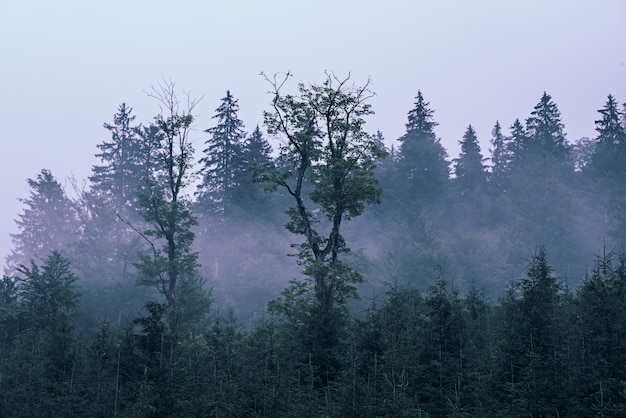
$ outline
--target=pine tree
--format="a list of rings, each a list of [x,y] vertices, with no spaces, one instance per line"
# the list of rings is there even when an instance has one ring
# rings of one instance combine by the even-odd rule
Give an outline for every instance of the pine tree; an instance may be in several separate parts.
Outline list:
[[[517,165],[523,156],[524,150],[528,147],[529,137],[525,127],[519,119],[516,119],[510,127],[510,144],[511,158]]]
[[[135,118],[131,108],[122,103],[113,117],[113,124],[104,123],[104,127],[111,133],[111,141],[104,141],[97,146],[101,152],[95,155],[102,161],[103,165],[93,165],[92,174],[89,178],[92,186],[92,194],[103,196],[109,201],[116,211],[120,211],[126,216],[129,208],[137,206],[137,192],[143,181],[149,174],[154,167],[154,151],[157,147],[160,139],[155,129],[133,125]]]
[[[491,155],[491,170],[493,178],[500,178],[509,170],[511,159],[511,152],[509,139],[502,133],[502,129],[499,121],[496,121],[491,133],[492,133],[492,137],[490,141],[492,148],[490,149]]]
[[[67,251],[78,235],[78,223],[75,208],[62,187],[49,170],[43,169],[36,179],[28,179],[27,182],[31,189],[29,198],[19,199],[26,207],[16,222],[20,232],[11,235],[14,247],[6,260],[7,264],[7,272],[13,272],[21,264],[26,264],[31,259],[40,260],[54,250]]]
[[[486,171],[484,163],[485,159],[482,156],[475,131],[473,127],[469,125],[460,143],[461,147],[461,154],[455,161],[455,182],[458,186],[461,195],[474,192],[485,185],[486,181]]]
[[[231,192],[231,215],[239,215],[244,218],[251,219],[270,216],[271,212],[269,196],[263,192],[263,186],[254,181],[254,172],[270,163],[272,159],[272,148],[268,141],[264,138],[263,134],[258,125],[257,125],[250,136],[243,142],[243,150],[241,158],[241,167],[233,176],[234,186]]]
[[[622,114],[618,109],[618,104],[613,96],[609,95],[606,103],[604,107],[598,110],[602,118],[596,121],[596,130],[599,134],[596,138],[596,147],[592,157],[590,169],[593,176],[603,178],[605,182],[609,182],[615,184],[622,184],[626,178],[626,170],[624,162],[626,157],[626,130],[622,125]]]
[[[435,134],[434,129],[438,124],[433,119],[434,111],[429,108],[429,103],[424,100],[422,93],[418,91],[414,108],[408,114],[408,120],[406,126],[406,132],[399,140],[401,144],[399,152],[399,171],[400,181],[404,183],[405,194],[413,199],[417,199],[420,203],[441,197],[445,190],[448,181],[449,171],[446,151]]]
[[[205,141],[206,147],[203,151],[204,156],[200,161],[201,166],[202,182],[198,187],[196,194],[199,206],[203,212],[217,214],[222,216],[228,215],[232,202],[232,192],[238,186],[242,173],[246,169],[245,156],[245,141],[246,135],[243,122],[239,119],[237,113],[239,109],[238,101],[231,94],[228,90],[213,118],[217,119],[217,125],[204,131],[211,136]]]
[[[626,378],[624,365],[626,365],[626,330],[621,326],[626,319],[626,259],[622,253],[617,258],[615,253],[609,251],[598,257],[590,274],[578,289],[576,295],[577,311],[575,336],[577,345],[578,361],[576,365],[576,385],[578,403],[582,409],[581,415],[615,416],[619,412],[626,413],[626,406],[622,394],[623,390],[622,383]]]
[[[526,128],[529,139],[526,147],[522,150],[526,153],[530,153],[531,158],[551,159],[551,163],[558,162],[568,162],[569,145],[567,143],[564,131],[564,126],[561,120],[561,116],[557,106],[552,100],[551,96],[544,92],[539,102],[531,113],[531,115],[526,121]]]
[[[562,321],[564,292],[561,285],[554,275],[546,259],[545,249],[541,247],[528,263],[526,276],[514,286],[502,303],[504,314],[499,336],[500,380],[498,394],[504,397],[503,401],[509,404],[508,416],[521,416],[526,413],[535,416],[566,416],[566,399],[565,384],[569,378],[563,365],[568,342]]]

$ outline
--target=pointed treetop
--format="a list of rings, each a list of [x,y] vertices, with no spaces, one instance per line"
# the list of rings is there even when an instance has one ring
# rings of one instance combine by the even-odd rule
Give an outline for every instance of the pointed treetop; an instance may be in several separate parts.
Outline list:
[[[406,125],[406,135],[417,135],[422,136],[422,135],[435,138],[434,128],[439,124],[433,120],[434,111],[429,108],[429,103],[424,100],[422,93],[419,90],[414,104],[414,108],[408,113],[408,121]]]
[[[544,92],[539,102],[531,113],[531,116],[526,120],[527,131],[535,147],[546,150],[557,151],[562,151],[567,149],[567,145],[564,130],[564,125],[561,121],[561,115],[556,104],[552,100],[551,96]]]
[[[498,120],[491,131],[492,137],[490,141],[492,148],[490,149],[491,155],[492,173],[499,174],[503,172],[508,168],[511,158],[511,152],[508,138],[502,133],[502,128]]]
[[[459,142],[461,146],[461,154],[455,161],[455,174],[458,180],[465,183],[465,188],[471,188],[471,185],[475,185],[486,180],[485,172],[484,159],[481,153],[476,133],[473,127],[469,125],[461,140]]]
[[[622,145],[626,144],[626,130],[622,124],[623,113],[618,110],[618,103],[612,95],[609,95],[606,103],[604,107],[598,111],[602,116],[601,120],[595,120],[596,130],[598,133],[597,142],[602,142],[611,145]]]

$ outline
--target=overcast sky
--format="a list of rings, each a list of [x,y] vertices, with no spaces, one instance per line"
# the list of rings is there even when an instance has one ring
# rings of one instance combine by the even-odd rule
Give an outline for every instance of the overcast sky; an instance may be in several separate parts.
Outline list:
[[[370,78],[376,95],[371,102],[376,113],[367,124],[372,133],[380,129],[390,145],[403,133],[407,114],[419,89],[435,111],[437,133],[453,159],[459,152],[458,142],[469,123],[475,127],[486,157],[491,128],[497,119],[506,128],[517,118],[526,119],[545,90],[559,106],[570,142],[595,135],[594,122],[609,93],[626,102],[626,1],[528,0],[521,1],[321,0],[305,2],[290,0],[159,1],[155,0],[56,1],[0,0],[0,138],[1,144],[0,185],[3,197],[0,212],[0,256],[3,262],[11,247],[9,233],[16,232],[14,221],[24,206],[16,199],[28,196],[27,178],[35,178],[42,168],[50,169],[61,183],[70,176],[85,180],[95,162],[96,145],[110,138],[102,125],[109,121],[122,101],[133,107],[138,121],[149,122],[159,108],[144,92],[164,78],[174,80],[179,88],[200,99],[194,143],[201,150],[205,135],[201,132],[212,125],[211,117],[228,88],[239,101],[240,116],[249,131],[262,122],[262,111],[269,106],[268,86],[258,74],[293,71],[295,82],[321,82],[327,69],[341,76],[351,72],[353,81],[360,84]]]

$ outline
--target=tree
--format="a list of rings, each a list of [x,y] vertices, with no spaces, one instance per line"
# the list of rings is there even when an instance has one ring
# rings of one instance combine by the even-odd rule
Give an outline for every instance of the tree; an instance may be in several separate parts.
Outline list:
[[[603,413],[615,415],[626,410],[623,395],[623,383],[626,379],[626,343],[626,331],[621,325],[626,319],[626,259],[623,253],[618,255],[618,262],[615,263],[616,254],[612,251],[606,252],[598,257],[592,270],[577,290],[576,299],[576,330],[575,334],[578,357],[576,379],[575,385],[578,392],[576,397],[583,410],[582,415],[592,415],[595,408],[601,407]],[[598,411],[597,415],[605,417]],[[602,397],[606,403],[602,405]]]
[[[492,137],[490,141],[492,147],[490,151],[491,153],[491,170],[493,177],[498,178],[508,171],[511,159],[511,152],[508,138],[502,133],[502,129],[498,120],[496,122],[492,130]]]
[[[122,102],[113,118],[113,124],[104,123],[104,127],[111,133],[111,140],[97,145],[101,152],[95,155],[102,161],[103,165],[93,165],[90,179],[92,186],[92,193],[106,196],[107,199],[111,200],[115,210],[127,212],[126,207],[136,207],[137,199],[137,191],[154,167],[154,152],[159,143],[158,132],[152,127],[133,126],[136,117],[132,114],[132,109]]]
[[[184,193],[191,180],[193,149],[188,136],[193,122],[192,111],[196,102],[189,99],[186,109],[182,109],[174,88],[175,84],[170,81],[152,90],[152,97],[156,98],[163,107],[161,114],[155,117],[155,123],[161,132],[162,141],[157,153],[158,159],[156,168],[151,177],[146,180],[138,195],[142,215],[149,229],[142,234],[149,243],[151,253],[141,255],[139,265],[142,283],[155,285],[165,299],[167,306],[166,314],[170,337],[178,334],[179,318],[178,294],[183,282],[198,284],[197,261],[197,253],[192,250],[194,235],[192,228],[198,224],[189,207],[190,205]]]
[[[290,74],[281,81],[267,79],[273,87],[272,111],[265,112],[265,122],[269,133],[283,137],[279,160],[257,173],[257,178],[273,189],[282,188],[293,198],[295,205],[288,210],[290,221],[286,226],[289,231],[303,237],[303,242],[297,246],[299,262],[304,268],[304,275],[310,280],[292,285],[292,290],[301,289],[312,296],[308,324],[308,344],[323,381],[335,374],[337,366],[333,349],[338,344],[347,300],[356,295],[354,284],[361,281],[361,275],[341,261],[340,255],[349,251],[341,232],[342,222],[361,215],[367,203],[378,203],[381,193],[373,174],[374,158],[382,154],[370,136],[364,130],[364,117],[372,113],[368,100],[372,95],[367,82],[364,86],[349,86],[349,77],[342,80],[329,73],[321,85],[314,84],[307,86],[299,83],[297,95],[284,94],[282,90]],[[290,300],[284,299],[281,310],[285,311]]]
[[[15,379],[14,397],[10,401],[13,405],[12,410],[21,412],[25,416],[41,416],[49,414],[50,410],[61,411],[68,415],[77,415],[71,412],[77,403],[72,393],[77,353],[74,344],[73,325],[80,302],[80,295],[76,287],[77,278],[71,271],[69,260],[56,251],[52,251],[40,265],[31,259],[30,267],[22,265],[18,268],[19,278],[19,293],[26,323],[26,327],[17,338],[15,344],[15,363],[12,367],[14,375],[9,377]],[[20,376],[27,377],[23,383]]]
[[[245,162],[244,158],[246,134],[243,129],[245,124],[236,116],[239,109],[238,102],[231,94],[229,89],[213,117],[217,119],[217,125],[204,131],[212,136],[205,141],[206,147],[203,151],[204,156],[200,161],[203,178],[196,193],[199,205],[204,206],[204,210],[221,215],[227,214],[230,209],[233,190],[237,187],[240,174],[245,168]]]
[[[568,162],[569,147],[567,143],[564,131],[564,126],[561,120],[561,116],[557,106],[552,100],[551,96],[544,92],[539,102],[531,113],[531,115],[526,121],[526,127],[530,141],[529,141],[523,152],[529,152],[532,158],[550,159],[552,163],[557,162]]]
[[[31,326],[43,329],[67,326],[71,317],[79,305],[79,295],[75,288],[77,277],[71,272],[69,260],[64,257],[57,251],[52,251],[45,260],[41,267],[32,259],[29,267],[22,265],[18,268],[18,272],[22,274],[20,290],[20,295],[30,318]]]
[[[72,203],[67,197],[63,188],[48,169],[42,169],[35,180],[29,178],[27,182],[31,189],[29,198],[19,199],[26,207],[16,222],[20,232],[11,236],[14,247],[6,260],[8,272],[13,272],[22,264],[26,264],[31,259],[41,259],[54,250],[67,251],[71,243],[77,239],[78,225],[75,209]]]
[[[526,413],[535,416],[551,416],[555,412],[557,416],[566,414],[565,404],[566,396],[565,385],[569,377],[563,367],[567,344],[564,325],[561,321],[563,317],[564,293],[561,285],[554,275],[546,259],[545,249],[541,246],[528,263],[526,276],[513,287],[502,303],[504,316],[499,337],[500,375],[500,387],[499,394],[510,402],[511,410],[507,411],[509,416],[521,416]]]
[[[482,156],[475,131],[473,127],[469,125],[460,142],[461,148],[461,154],[455,161],[455,181],[459,188],[461,195],[473,192],[477,189],[485,185],[486,181],[486,172],[484,164],[485,159]]]
[[[243,143],[243,150],[240,163],[242,165],[233,177],[235,185],[230,195],[231,205],[232,206],[231,215],[238,215],[245,219],[249,219],[263,217],[268,217],[273,211],[270,207],[270,202],[266,194],[263,193],[263,187],[254,181],[253,174],[256,167],[262,167],[271,162],[272,158],[272,147],[264,137],[262,132],[258,124],[253,131],[246,139]]]
[[[519,164],[520,159],[523,155],[523,151],[528,145],[529,137],[525,127],[519,119],[516,119],[510,127],[510,144],[511,158],[515,164]]]
[[[434,129],[438,124],[433,119],[434,111],[429,108],[429,103],[424,100],[422,93],[418,91],[414,108],[408,114],[408,120],[406,126],[406,132],[399,140],[401,144],[399,152],[399,174],[405,185],[405,194],[421,202],[440,197],[445,190],[448,181],[449,173],[446,151],[434,133]]]
[[[602,178],[606,181],[622,185],[626,176],[626,170],[624,167],[624,159],[626,156],[626,130],[621,123],[622,113],[617,109],[618,104],[613,96],[609,95],[606,103],[604,107],[598,111],[601,115],[601,119],[595,121],[597,133],[595,151],[592,156],[590,169],[596,178]]]

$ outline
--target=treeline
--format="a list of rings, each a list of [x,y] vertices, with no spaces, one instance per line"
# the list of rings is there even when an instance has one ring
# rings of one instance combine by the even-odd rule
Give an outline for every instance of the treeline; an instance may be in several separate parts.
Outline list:
[[[74,179],[72,198],[48,169],[28,181],[32,193],[26,198],[1,286],[2,361],[0,371],[3,416],[102,416],[589,416],[615,416],[624,413],[623,339],[624,257],[608,250],[594,260],[599,248],[620,248],[625,238],[626,133],[624,115],[612,95],[600,110],[596,138],[568,143],[556,104],[546,92],[525,121],[515,120],[507,135],[498,121],[494,124],[488,165],[471,124],[460,140],[462,153],[451,162],[435,131],[434,112],[419,91],[407,118],[406,133],[388,148],[381,132],[369,136],[364,127],[372,92],[329,73],[322,84],[300,85],[294,93],[284,93],[288,79],[266,78],[274,92],[263,126],[248,134],[238,115],[238,102],[228,90],[215,112],[216,125],[206,130],[205,146],[197,162],[190,136],[197,104],[190,96],[180,101],[171,81],[151,90],[163,111],[148,125],[137,124],[131,108],[122,103],[107,128],[111,137],[98,145],[100,162],[85,183]],[[266,136],[277,139],[280,148],[273,151]]]
[[[366,311],[351,317],[340,327],[341,336],[332,353],[333,370],[321,370],[310,352],[310,335],[306,334],[307,313],[305,308],[282,315],[270,312],[255,321],[251,328],[242,328],[232,317],[216,313],[197,326],[197,332],[182,335],[172,342],[155,304],[143,316],[120,327],[105,321],[87,335],[76,322],[80,292],[66,259],[54,252],[41,266],[24,269],[22,287],[5,277],[2,283],[2,346],[0,362],[0,414],[4,417],[84,416],[277,417],[399,417],[486,417],[623,416],[626,412],[626,258],[609,253],[597,259],[596,265],[574,293],[552,274],[542,248],[529,260],[526,275],[508,289],[495,305],[473,288],[464,297],[441,277],[426,292],[394,283]],[[288,301],[295,307],[304,302],[291,294]]]

